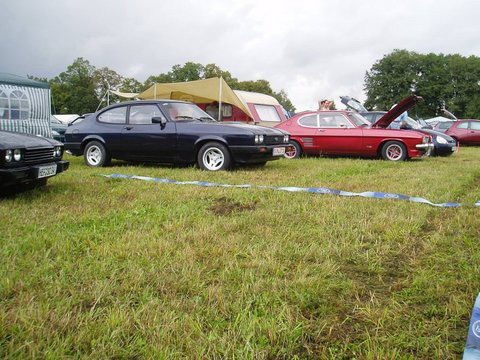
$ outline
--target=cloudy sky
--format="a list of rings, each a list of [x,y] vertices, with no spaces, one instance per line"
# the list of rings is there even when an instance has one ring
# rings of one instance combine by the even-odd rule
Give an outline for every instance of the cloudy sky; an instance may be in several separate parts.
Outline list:
[[[420,52],[455,53],[480,56],[480,1],[476,0],[363,0],[300,0],[292,1],[276,0],[229,0],[178,1],[142,0],[131,1],[115,0],[17,0],[3,2],[0,14],[0,31],[2,38],[0,45],[0,71],[23,75],[28,74],[50,78],[64,70],[76,57],[84,57],[97,67],[107,66],[123,75],[143,81],[150,75],[169,71],[172,65],[192,61],[204,64],[215,63],[241,80],[268,79],[276,91],[284,88],[298,110],[314,108],[319,98],[330,98],[339,103],[338,95],[349,95],[364,99],[363,86],[364,75],[374,62],[394,49],[406,49]]]

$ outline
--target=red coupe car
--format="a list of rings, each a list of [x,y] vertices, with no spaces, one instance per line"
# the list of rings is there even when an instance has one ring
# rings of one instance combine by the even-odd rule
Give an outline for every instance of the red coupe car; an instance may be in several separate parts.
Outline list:
[[[480,145],[480,120],[470,119],[465,120],[460,120],[453,122],[450,128],[445,131],[445,133],[453,138],[461,144],[470,145]]]
[[[422,97],[412,96],[403,100],[372,125],[358,113],[347,111],[309,111],[301,113],[275,126],[291,134],[291,141],[295,149],[286,153],[286,157],[295,158],[303,154],[349,155],[367,157],[382,157],[387,160],[394,161],[400,161],[415,157],[429,155],[433,148],[431,136],[412,130],[386,129],[390,123],[400,115],[415,105]]]

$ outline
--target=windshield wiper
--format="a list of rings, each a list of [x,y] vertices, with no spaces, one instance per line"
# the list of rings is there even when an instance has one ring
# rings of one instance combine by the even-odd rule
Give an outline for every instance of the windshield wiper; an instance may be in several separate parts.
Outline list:
[[[194,119],[193,117],[184,115],[179,115],[174,117],[176,118],[174,119]]]

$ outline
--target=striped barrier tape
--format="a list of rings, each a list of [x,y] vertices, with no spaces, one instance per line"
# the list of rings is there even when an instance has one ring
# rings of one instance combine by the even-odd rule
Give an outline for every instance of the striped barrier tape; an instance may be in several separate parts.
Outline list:
[[[158,178],[132,175],[118,174],[111,174],[109,175],[100,175],[108,178],[119,179],[133,179],[159,183],[182,185],[192,185],[206,187],[239,188],[248,188],[267,189],[279,191],[296,192],[305,192],[317,194],[333,195],[349,197],[360,197],[380,199],[394,199],[426,204],[437,207],[449,208],[462,206],[462,204],[456,202],[438,203],[434,203],[424,198],[419,197],[415,197],[399,194],[379,192],[373,192],[369,191],[360,193],[344,191],[325,187],[311,187],[307,188],[303,187],[283,187],[243,184],[227,184],[199,181],[181,181],[165,178]],[[480,201],[476,201],[475,206],[480,207]]]

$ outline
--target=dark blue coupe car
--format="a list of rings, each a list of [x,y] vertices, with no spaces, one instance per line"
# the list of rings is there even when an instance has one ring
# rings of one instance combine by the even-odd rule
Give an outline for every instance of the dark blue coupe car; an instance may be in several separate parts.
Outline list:
[[[83,154],[86,164],[95,167],[108,165],[112,158],[130,161],[146,162],[196,164],[202,169],[213,171],[228,169],[234,164],[254,164],[263,165],[268,161],[279,159],[290,149],[288,133],[272,128],[236,123],[219,123],[193,103],[169,100],[152,100],[125,102],[109,106],[93,114],[89,114],[83,119],[69,126],[65,134],[65,148],[78,157]]]

